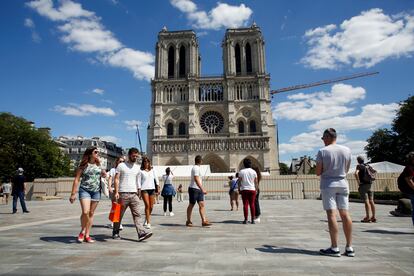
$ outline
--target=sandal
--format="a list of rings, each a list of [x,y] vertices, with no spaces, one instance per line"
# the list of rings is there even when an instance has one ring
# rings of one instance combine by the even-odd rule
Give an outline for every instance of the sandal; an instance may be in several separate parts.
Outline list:
[[[188,227],[192,227],[193,225],[191,221],[186,221],[186,226]]]
[[[371,219],[367,218],[365,218],[360,221],[363,223],[370,223],[371,221]]]
[[[370,221],[374,223],[378,222],[377,221],[377,219],[375,218],[371,218]]]

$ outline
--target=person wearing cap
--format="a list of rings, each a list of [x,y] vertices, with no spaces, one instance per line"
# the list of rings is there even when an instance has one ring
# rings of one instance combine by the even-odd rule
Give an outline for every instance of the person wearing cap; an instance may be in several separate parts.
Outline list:
[[[338,246],[338,226],[336,216],[338,210],[343,223],[343,228],[346,240],[345,256],[354,257],[355,253],[352,247],[352,221],[348,211],[349,207],[349,185],[347,181],[346,176],[349,170],[351,161],[351,152],[349,148],[336,143],[337,134],[335,129],[329,128],[324,131],[322,138],[325,146],[318,151],[316,161],[316,173],[320,178],[320,185],[323,207],[326,212],[328,221],[331,244],[329,248],[320,250],[320,254],[336,257],[341,256]]]
[[[198,203],[199,207],[199,211],[201,218],[202,222],[202,226],[210,226],[211,224],[206,217],[205,210],[204,195],[208,193],[204,188],[202,183],[201,172],[202,157],[198,154],[195,158],[195,164],[191,171],[191,181],[188,189],[189,197],[189,204],[187,210],[187,217],[186,226],[191,227],[193,226],[191,219],[192,213],[193,208],[196,202]]]
[[[26,186],[25,183],[25,178],[23,174],[24,172],[23,168],[18,168],[16,176],[13,178],[12,183],[13,208],[13,213],[14,215],[17,211],[17,199],[19,198],[23,213],[29,213],[29,212],[26,206],[25,199]]]

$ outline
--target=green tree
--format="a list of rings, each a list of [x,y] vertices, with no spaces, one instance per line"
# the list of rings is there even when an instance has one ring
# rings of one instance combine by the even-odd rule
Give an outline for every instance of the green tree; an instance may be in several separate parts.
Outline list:
[[[385,128],[376,130],[367,140],[368,144],[365,148],[368,157],[374,162],[388,161],[400,164],[405,164],[405,157],[407,153],[414,150],[414,126],[413,122],[414,114],[414,96],[410,96],[404,101],[400,102],[400,106],[397,112],[396,117],[393,121],[391,130]]]
[[[284,163],[279,163],[280,173],[282,175],[288,175],[289,173],[289,167]]]
[[[32,127],[30,123],[23,118],[17,117],[9,113],[0,113],[0,176],[5,177],[9,177],[14,175],[17,168],[22,167],[25,171],[25,175],[30,182],[35,178],[67,176],[70,175],[70,161],[54,142],[47,131]]]

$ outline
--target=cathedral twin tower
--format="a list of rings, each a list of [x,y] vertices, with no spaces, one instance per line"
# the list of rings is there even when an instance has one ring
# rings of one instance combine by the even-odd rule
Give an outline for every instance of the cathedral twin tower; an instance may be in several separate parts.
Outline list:
[[[278,174],[279,170],[276,126],[272,116],[269,86],[270,77],[265,70],[264,41],[259,27],[254,24],[250,28],[228,29],[222,42],[224,74],[219,76],[201,76],[201,62],[196,34],[192,30],[180,31],[167,31],[165,27],[159,32],[156,53],[155,77],[152,83],[151,115],[148,130],[147,152],[154,165],[184,165],[193,164],[195,155],[202,155],[204,164],[209,164],[212,172],[235,172],[243,168],[242,161],[247,157],[262,170]]]

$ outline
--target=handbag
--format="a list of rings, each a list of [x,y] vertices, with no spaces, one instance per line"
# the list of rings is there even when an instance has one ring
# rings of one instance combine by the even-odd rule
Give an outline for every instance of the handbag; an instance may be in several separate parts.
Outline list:
[[[154,177],[154,181],[155,193],[158,193],[159,191],[159,185],[157,184],[156,177],[155,173],[153,172]]]
[[[109,197],[109,192],[107,179],[102,177],[100,178],[101,192],[107,197]]]
[[[120,220],[121,213],[121,209],[122,205],[121,204],[116,202],[112,202],[112,206],[109,215],[109,220],[113,222],[114,223],[119,222]]]

